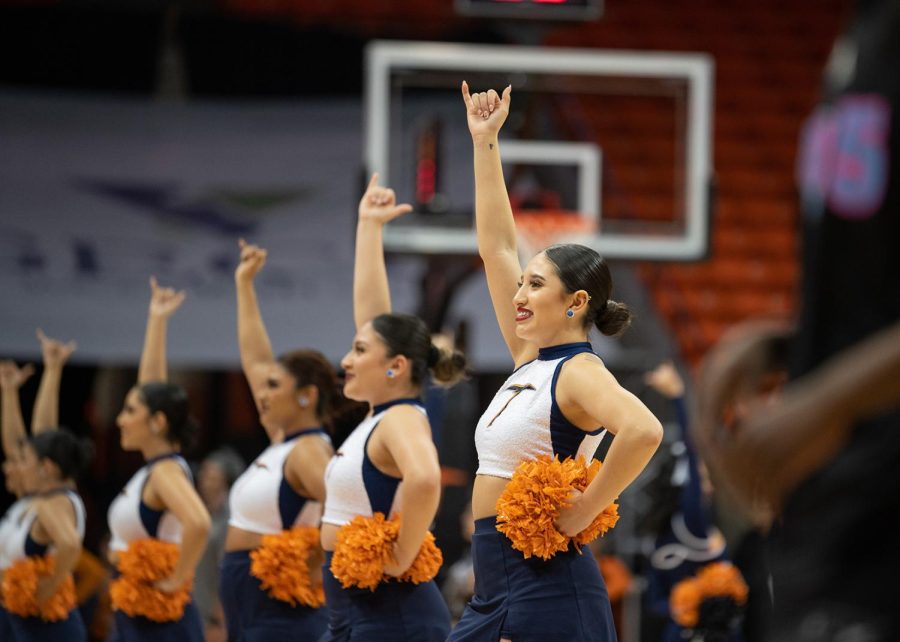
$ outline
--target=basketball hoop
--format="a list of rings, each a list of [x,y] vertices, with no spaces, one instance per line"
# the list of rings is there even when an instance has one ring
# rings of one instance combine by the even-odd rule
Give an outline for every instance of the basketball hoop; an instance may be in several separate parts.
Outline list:
[[[563,210],[529,210],[514,213],[516,227],[519,243],[519,253],[521,258],[526,261],[539,252],[555,243],[564,242],[577,242],[578,237],[595,234],[597,230],[596,221],[573,211]]]

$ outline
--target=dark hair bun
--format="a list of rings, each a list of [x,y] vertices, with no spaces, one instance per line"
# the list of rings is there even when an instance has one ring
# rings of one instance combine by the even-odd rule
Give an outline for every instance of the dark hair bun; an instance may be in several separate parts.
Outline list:
[[[594,323],[600,332],[607,336],[620,336],[631,324],[633,316],[628,306],[622,303],[611,300],[608,300],[605,307],[598,310]]]
[[[160,411],[165,416],[167,424],[166,438],[171,443],[186,449],[190,448],[194,443],[199,427],[189,414],[189,405],[187,393],[182,386],[166,382],[152,382],[139,385],[138,390],[151,416]]]

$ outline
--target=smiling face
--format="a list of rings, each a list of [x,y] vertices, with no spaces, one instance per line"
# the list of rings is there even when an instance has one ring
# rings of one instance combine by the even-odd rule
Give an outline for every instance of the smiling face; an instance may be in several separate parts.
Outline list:
[[[516,336],[542,347],[564,342],[557,338],[574,331],[580,334],[587,334],[579,329],[579,325],[565,315],[571,299],[558,275],[556,267],[547,258],[544,253],[539,253],[529,261],[525,269],[518,289],[513,299],[516,316]]]
[[[351,350],[342,358],[341,365],[345,372],[344,395],[349,399],[368,402],[384,397],[389,389],[390,380],[386,374],[396,357],[388,357],[386,344],[374,329],[370,321],[359,330],[354,338]]]
[[[275,362],[268,367],[264,384],[256,393],[256,401],[260,419],[264,426],[275,429],[291,429],[297,422],[301,409],[298,399],[300,395],[296,385],[296,379],[279,363]]]
[[[158,436],[162,427],[158,425],[158,421],[151,418],[149,410],[137,388],[132,388],[126,397],[123,407],[117,417],[116,423],[120,430],[120,441],[122,449],[128,451],[138,450],[150,440]]]

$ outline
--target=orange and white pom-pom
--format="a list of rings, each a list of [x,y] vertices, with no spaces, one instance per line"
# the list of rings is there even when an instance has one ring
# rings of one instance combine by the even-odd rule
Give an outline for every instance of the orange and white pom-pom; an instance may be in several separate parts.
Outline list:
[[[2,590],[4,608],[10,612],[22,617],[38,617],[45,621],[52,622],[65,620],[76,605],[74,582],[71,576],[67,577],[59,588],[43,605],[39,606],[36,597],[40,578],[51,575],[55,567],[55,558],[51,556],[33,556],[17,561],[4,572]]]
[[[705,566],[694,576],[680,581],[673,589],[670,596],[670,609],[673,620],[683,627],[692,628],[698,627],[701,607],[705,599],[716,598],[731,598],[737,607],[746,603],[748,597],[749,589],[740,571],[730,562],[715,562]]]
[[[536,556],[546,560],[567,549],[571,540],[579,544],[585,544],[606,533],[618,520],[618,507],[614,502],[598,515],[587,528],[572,539],[557,530],[555,523],[562,509],[570,505],[569,496],[573,490],[583,491],[598,472],[601,464],[595,460],[588,468],[581,457],[576,460],[569,458],[560,461],[557,457],[541,456],[535,460],[524,461],[518,466],[497,502],[497,529],[511,540],[513,548],[522,552],[525,558]]]
[[[191,600],[191,582],[187,582],[181,587],[170,593],[156,589],[155,583],[171,575],[180,556],[180,548],[175,544],[153,539],[144,539],[131,542],[126,550],[119,553],[117,567],[121,575],[110,583],[110,595],[113,608],[122,612],[131,617],[142,616],[157,622],[166,622],[179,620],[183,616],[185,607]]]
[[[330,570],[344,588],[357,587],[374,591],[380,582],[392,579],[411,582],[416,584],[429,581],[434,578],[443,561],[442,553],[436,545],[433,535],[428,532],[414,561],[404,574],[396,578],[392,578],[384,573],[384,566],[393,560],[393,545],[399,536],[400,522],[399,514],[388,520],[379,511],[370,518],[358,516],[338,530]]]
[[[264,536],[260,547],[250,553],[251,562],[250,573],[261,581],[261,586],[273,598],[289,603],[293,606],[301,605],[314,608],[321,607],[325,601],[323,588],[319,577],[315,582],[312,573],[318,569],[311,569],[311,562],[319,557],[319,529],[314,527],[295,527],[278,534]]]

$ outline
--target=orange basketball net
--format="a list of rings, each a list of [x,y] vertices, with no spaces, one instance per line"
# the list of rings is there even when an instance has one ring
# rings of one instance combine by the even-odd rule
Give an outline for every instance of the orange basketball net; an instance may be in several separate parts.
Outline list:
[[[583,216],[577,212],[566,210],[528,210],[514,213],[517,234],[519,238],[519,251],[523,258],[527,260],[547,247],[555,243],[567,241],[582,236],[595,234],[597,230],[597,225],[595,220]]]

